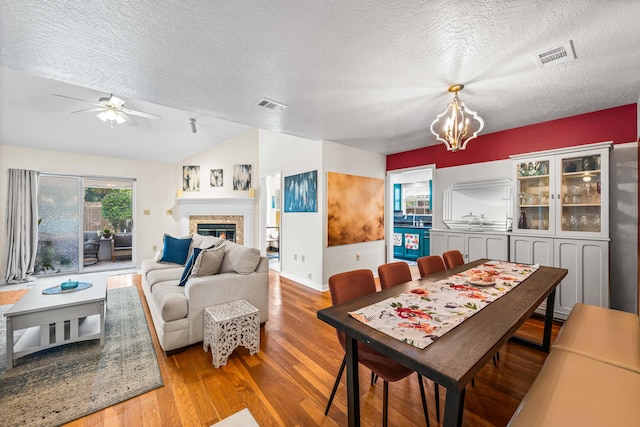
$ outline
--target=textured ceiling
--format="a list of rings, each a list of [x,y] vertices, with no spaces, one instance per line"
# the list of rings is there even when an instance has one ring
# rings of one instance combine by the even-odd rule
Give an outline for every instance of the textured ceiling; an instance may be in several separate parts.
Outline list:
[[[252,127],[259,127],[316,140],[325,139],[387,154],[435,144],[428,126],[451,99],[446,88],[453,83],[464,83],[460,98],[486,120],[482,134],[636,102],[640,95],[640,1],[635,0],[391,1],[210,0],[170,1],[76,1],[2,0],[0,7],[0,142],[104,154],[106,142],[111,155],[174,163]],[[138,128],[123,126],[111,129],[90,115],[69,114],[87,105],[53,96],[52,92],[94,101],[110,92],[127,101],[127,107],[164,116],[161,122],[140,119]],[[573,40],[578,60],[540,70],[532,55]],[[255,106],[261,96],[289,105],[288,110],[278,113]],[[188,118],[198,119],[198,135],[189,133]]]

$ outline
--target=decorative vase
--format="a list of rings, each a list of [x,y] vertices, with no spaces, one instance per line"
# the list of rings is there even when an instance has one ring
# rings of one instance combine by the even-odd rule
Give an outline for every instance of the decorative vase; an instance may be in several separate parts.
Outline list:
[[[527,229],[527,221],[526,214],[523,210],[520,214],[520,216],[518,224],[518,228],[521,229]]]

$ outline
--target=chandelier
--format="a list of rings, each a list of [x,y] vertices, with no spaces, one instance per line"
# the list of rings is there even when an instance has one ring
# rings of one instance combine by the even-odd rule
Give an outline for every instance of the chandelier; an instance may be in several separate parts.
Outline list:
[[[442,113],[438,115],[431,125],[431,131],[438,139],[444,143],[448,151],[453,151],[464,150],[468,142],[477,137],[478,133],[484,128],[484,121],[473,111],[467,108],[464,102],[459,99],[458,92],[464,88],[464,84],[455,84],[448,88],[449,92],[454,92],[454,98],[452,102],[448,104],[447,109]]]

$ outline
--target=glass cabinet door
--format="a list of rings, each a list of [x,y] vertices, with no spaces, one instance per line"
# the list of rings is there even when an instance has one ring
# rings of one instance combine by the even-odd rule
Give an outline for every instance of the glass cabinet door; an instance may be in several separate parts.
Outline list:
[[[589,153],[576,157],[564,157],[560,159],[561,184],[560,189],[560,231],[570,233],[574,232],[585,233],[602,233],[602,175],[601,171],[602,159],[600,154],[593,154]]]
[[[609,175],[609,147],[568,151],[563,153],[515,158],[514,173],[517,184],[516,202],[513,217],[513,231],[524,231],[528,234],[538,234],[568,237],[607,238],[609,231],[608,201]]]
[[[550,179],[550,168],[553,166],[549,158],[537,160],[528,160],[516,163],[516,176],[518,188],[517,195],[517,217],[513,217],[513,230],[538,230],[542,232],[548,232],[552,226],[550,219],[553,215],[550,200],[553,194],[552,183]]]

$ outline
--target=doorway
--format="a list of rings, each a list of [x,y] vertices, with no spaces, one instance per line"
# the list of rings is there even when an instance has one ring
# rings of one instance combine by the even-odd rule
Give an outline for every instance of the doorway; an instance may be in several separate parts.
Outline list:
[[[436,201],[433,194],[435,165],[426,165],[421,167],[398,170],[388,172],[387,205],[386,224],[386,259],[390,261],[405,261],[412,265],[419,257],[430,255],[430,233],[433,221],[433,212],[436,206]]]
[[[261,186],[264,190],[261,200],[263,208],[260,213],[263,219],[261,222],[264,226],[263,232],[264,246],[264,253],[269,259],[269,268],[275,271],[281,272],[281,244],[282,240],[281,207],[282,202],[281,197],[281,172],[276,172],[262,177],[261,181]]]

